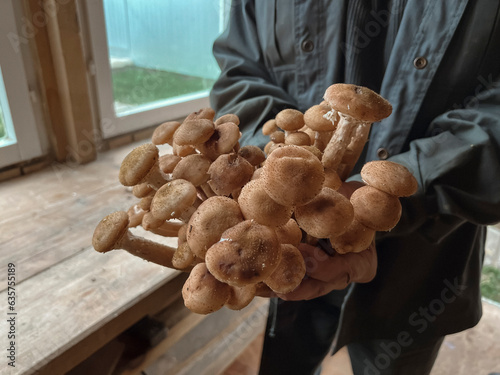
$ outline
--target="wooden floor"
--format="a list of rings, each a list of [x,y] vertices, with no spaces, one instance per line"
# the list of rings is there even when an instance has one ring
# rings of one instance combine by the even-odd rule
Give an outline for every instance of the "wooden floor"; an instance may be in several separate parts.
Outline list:
[[[447,336],[441,348],[431,375],[484,375],[500,373],[500,305],[483,301],[483,317],[477,326],[467,331]],[[262,333],[226,370],[222,375],[257,375],[264,335]],[[327,357],[323,363],[323,369],[321,375],[353,375],[347,350],[344,348],[332,357]]]

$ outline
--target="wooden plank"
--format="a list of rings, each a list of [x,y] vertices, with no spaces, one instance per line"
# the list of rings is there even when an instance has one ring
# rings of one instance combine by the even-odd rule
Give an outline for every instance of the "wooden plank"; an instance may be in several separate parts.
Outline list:
[[[205,320],[194,329],[182,337],[175,346],[164,352],[162,356],[143,370],[149,375],[171,375],[190,374],[194,375],[211,374],[218,374],[223,368],[227,367],[258,333],[263,331],[267,315],[267,300],[255,299],[251,304],[241,311],[233,311],[225,308],[207,316]]]
[[[112,339],[152,310],[158,310],[164,303],[168,296],[180,288],[187,275],[183,274],[173,283],[167,283],[177,277],[178,272],[145,261],[122,252],[112,252],[104,255],[87,250],[17,285],[16,290],[18,297],[16,307],[17,332],[22,344],[17,346],[17,358],[16,365],[11,374],[58,374],[66,372]],[[6,325],[0,325],[0,336],[7,337]],[[3,300],[7,301],[7,294],[5,290],[0,296]]]
[[[49,140],[50,140],[54,156],[58,162],[65,161],[67,154],[66,146],[67,144],[66,133],[63,115],[61,109],[61,101],[57,85],[56,74],[52,57],[50,42],[46,25],[45,23],[37,23],[37,32],[33,34],[32,54],[35,61],[34,65],[36,69],[41,91],[42,100],[45,104],[43,107],[45,114]],[[35,15],[39,16],[43,14],[47,17],[51,17],[51,13],[46,13],[43,8],[43,3],[39,0],[25,0],[24,3],[27,19],[32,20]]]
[[[94,136],[92,110],[90,102],[90,93],[87,78],[87,69],[82,42],[82,34],[78,22],[76,0],[71,0],[61,3],[54,0],[44,0],[43,4],[48,9],[57,9],[54,17],[48,17],[47,28],[57,83],[68,144],[66,150],[70,159],[78,163],[85,163],[96,159],[96,137]]]
[[[18,279],[22,281],[65,259],[90,246],[94,228],[103,217],[116,210],[126,209],[138,201],[127,188],[120,185],[117,178],[120,163],[124,157],[137,144],[100,156],[100,160],[90,164],[75,166],[64,171],[60,179],[49,169],[30,176],[24,176],[16,180],[6,182],[0,185],[0,209],[3,213],[0,222],[0,289],[5,289],[6,265],[10,262],[16,263],[19,270]]]

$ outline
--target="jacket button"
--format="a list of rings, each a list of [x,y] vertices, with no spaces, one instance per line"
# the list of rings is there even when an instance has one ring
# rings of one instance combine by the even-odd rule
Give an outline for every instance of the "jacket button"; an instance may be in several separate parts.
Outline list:
[[[388,153],[387,149],[383,148],[379,148],[377,151],[377,155],[381,160],[385,160],[389,157],[389,153]]]
[[[414,59],[413,63],[415,68],[418,69],[422,69],[426,67],[428,62],[426,58],[424,57],[418,57]]]
[[[314,47],[314,45],[313,41],[308,39],[309,40],[304,40],[301,45],[302,50],[305,52],[309,52],[313,51]]]

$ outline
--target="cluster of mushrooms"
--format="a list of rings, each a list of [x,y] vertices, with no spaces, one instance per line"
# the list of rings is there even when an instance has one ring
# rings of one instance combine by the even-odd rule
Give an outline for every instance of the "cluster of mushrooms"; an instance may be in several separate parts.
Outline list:
[[[345,84],[334,84],[326,90],[323,102],[308,109],[305,113],[292,109],[285,109],[263,125],[263,133],[271,138],[264,150],[252,145],[240,147],[239,118],[232,113],[216,118],[213,109],[207,107],[187,116],[183,122],[165,122],[155,130],[151,142],[135,148],[123,160],[119,175],[121,184],[133,187],[133,194],[141,200],[126,212],[120,211],[106,216],[96,227],[93,238],[93,247],[100,253],[120,248],[151,262],[190,273],[182,291],[185,305],[195,313],[208,314],[223,307],[238,310],[248,305],[256,295],[264,295],[271,291],[281,295],[291,292],[300,284],[306,273],[304,259],[297,247],[303,241],[314,244],[317,239],[328,239],[337,253],[362,252],[370,246],[377,231],[388,231],[396,225],[401,215],[400,197],[415,194],[417,181],[404,166],[388,161],[373,161],[364,165],[360,175],[366,184],[347,197],[337,191],[356,163],[367,140],[371,124],[391,115],[392,107],[385,99],[367,88]],[[133,234],[130,229],[137,226],[161,236],[178,238],[178,247],[174,248]],[[167,144],[172,147],[172,152],[160,156],[159,146]]]

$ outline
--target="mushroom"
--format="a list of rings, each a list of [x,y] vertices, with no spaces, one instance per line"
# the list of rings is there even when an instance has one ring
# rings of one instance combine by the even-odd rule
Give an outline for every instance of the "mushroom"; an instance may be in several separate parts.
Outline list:
[[[172,147],[173,149],[173,154],[178,156],[180,157],[184,157],[193,154],[197,153],[196,149],[194,146],[190,145],[180,145],[174,142]]]
[[[193,154],[185,157],[177,164],[172,173],[172,177],[174,180],[181,179],[187,180],[197,187],[206,183],[210,176],[209,176],[208,172],[211,162],[207,157],[201,154]]]
[[[256,179],[248,182],[242,189],[238,198],[238,202],[242,213],[246,220],[254,220],[260,224],[274,227],[284,225],[287,223],[291,216],[292,212],[292,208],[281,205],[272,199],[265,191],[263,179]]]
[[[254,284],[267,278],[274,270],[278,264],[281,256],[281,249],[276,234],[272,228],[259,224],[252,220],[246,220],[230,228],[223,232],[220,241],[211,246],[208,250],[205,257],[207,267],[212,275],[219,280],[233,286],[237,286],[241,287],[250,284]]]
[[[278,130],[278,127],[275,119],[270,119],[263,124],[262,131],[263,135],[267,135],[268,136],[274,132]]]
[[[148,185],[149,184],[145,182],[135,185],[132,190],[133,195],[138,198],[142,198],[147,196],[155,191],[152,187]]]
[[[161,156],[160,157],[159,162],[159,166],[161,171],[166,174],[168,174],[172,173],[177,164],[180,162],[182,158],[180,156],[172,154],[166,154]]]
[[[166,144],[173,145],[173,136],[175,132],[179,127],[182,123],[175,121],[168,121],[170,122],[165,122],[159,125],[154,131],[152,137],[152,143],[156,145],[161,145]]]
[[[284,143],[288,145],[309,146],[311,145],[311,141],[309,135],[306,133],[301,131],[298,131],[291,133],[285,138],[285,142]]]
[[[310,107],[304,114],[304,119],[306,126],[314,132],[313,143],[320,151],[324,151],[326,146],[330,140],[337,125],[336,121],[331,121],[324,116],[332,109],[328,105],[321,104]]]
[[[285,133],[282,131],[278,130],[270,134],[270,140],[275,143],[285,143]]]
[[[220,155],[211,165],[208,171],[210,177],[208,183],[212,189],[217,195],[228,196],[245,185],[251,178],[255,169],[247,160],[235,153]]]
[[[348,198],[334,190],[324,186],[321,191],[316,197],[306,204],[295,208],[295,218],[298,224],[306,233],[317,238],[326,238],[339,235],[346,231],[354,216],[354,212],[353,207]]]
[[[270,276],[265,279],[264,283],[270,287],[275,293],[285,294],[291,292],[299,286],[303,279],[306,273],[306,267],[304,259],[300,251],[294,246],[290,244],[281,244],[281,259],[277,266]]]
[[[242,287],[230,286],[231,291],[229,300],[225,304],[226,307],[232,310],[240,310],[249,305],[251,301],[252,301],[256,294],[256,284],[250,284]]]
[[[259,147],[251,145],[247,145],[243,147],[238,151],[238,155],[242,156],[245,159],[253,166],[257,167],[258,166],[265,161],[266,157],[264,153]]]
[[[151,204],[151,214],[159,221],[164,222],[171,219],[176,218],[181,220],[187,222],[192,214],[195,210],[194,206],[197,198],[197,190],[191,182],[181,179],[176,179],[162,186],[156,193]]]
[[[136,256],[154,263],[171,268],[175,268],[172,263],[172,258],[176,249],[166,245],[161,244],[133,235],[128,229],[129,221],[127,213],[123,211],[118,211],[108,215],[99,223],[95,229],[92,240],[92,245],[96,251],[103,253],[116,249],[122,249]]]
[[[241,124],[240,123],[240,120],[238,116],[230,113],[231,114],[225,114],[218,118],[214,121],[214,125],[217,126],[224,123],[231,122],[237,125]]]
[[[303,113],[298,110],[294,109],[283,109],[275,116],[276,126],[288,133],[291,132],[296,131],[303,127],[305,123],[304,121],[304,117]]]
[[[208,248],[218,241],[219,241],[222,233],[229,228],[243,221],[244,219],[239,206],[237,202],[229,198],[221,196],[214,196],[203,202],[194,213],[189,221],[187,231],[187,241],[192,252],[201,259],[204,259]]]
[[[392,195],[368,185],[356,189],[351,196],[350,200],[354,209],[354,216],[359,222],[368,227],[377,231],[388,231],[394,227],[398,222],[401,216],[402,208],[398,197]]]
[[[324,169],[319,159],[310,152],[299,146],[288,145],[273,151],[268,157],[264,165],[261,177],[265,182],[265,189],[267,194],[278,203],[287,207],[303,205],[310,201],[321,191],[324,180]]]
[[[192,266],[194,261],[195,261],[196,257],[190,249],[188,244],[185,242],[178,246],[178,247],[175,251],[172,258],[172,263],[175,268],[182,270]]]
[[[215,130],[214,124],[211,120],[205,119],[201,118],[203,119],[185,120],[174,134],[173,139],[174,143],[181,146],[186,145],[196,146],[209,140]]]
[[[211,121],[213,120],[215,116],[215,112],[212,108],[208,107],[206,107],[194,112],[190,113],[183,121],[187,121],[199,119],[207,119]]]
[[[164,222],[159,226],[157,226],[153,225],[148,227],[143,220],[143,228],[155,234],[165,237],[177,237],[180,229],[184,224],[185,223],[179,222],[174,222],[168,221]]]
[[[277,235],[278,239],[281,244],[291,244],[297,247],[301,242],[303,234],[302,231],[296,221],[291,217],[286,224],[275,228],[275,231]]]
[[[119,174],[119,179],[123,186],[133,186],[145,182],[150,186],[157,189],[166,183],[168,181],[161,172],[158,163],[159,154],[156,146],[150,143],[146,143],[133,149],[124,159],[120,167]]]
[[[128,223],[129,228],[135,227],[141,224],[143,218],[147,211],[142,209],[137,203],[129,208],[127,212],[129,219],[129,225]]]
[[[223,307],[230,297],[231,290],[229,285],[223,283],[213,277],[208,270],[204,263],[199,263],[192,270],[182,289],[182,294],[185,306],[194,313],[201,314],[208,314],[216,311]]]
[[[355,253],[360,252],[368,248],[374,239],[376,231],[362,224],[354,218],[345,232],[339,236],[330,237],[330,243],[337,253],[343,254],[352,252]]]
[[[216,126],[213,134],[206,142],[202,143],[197,146],[201,153],[207,156],[212,161],[216,160],[218,156],[231,152],[237,144],[240,137],[241,137],[241,133],[237,125],[231,122],[227,122]]]
[[[352,148],[358,150],[357,144],[365,145],[366,139],[356,138],[351,141],[351,136],[354,134],[357,127],[365,127],[369,130],[358,132],[358,136],[369,132],[370,123],[382,120],[390,115],[392,111],[392,107],[389,102],[373,91],[365,87],[348,84],[333,84],[325,92],[324,98],[332,110],[325,116],[333,122],[340,116],[337,128],[325,149],[322,161],[326,169],[330,169],[337,170],[341,162],[347,147],[351,144]],[[357,161],[359,154],[350,158]]]
[[[400,164],[386,160],[366,162],[361,171],[361,177],[366,184],[392,195],[399,197],[407,197],[412,195],[418,190],[418,184],[416,179],[406,167]]]

